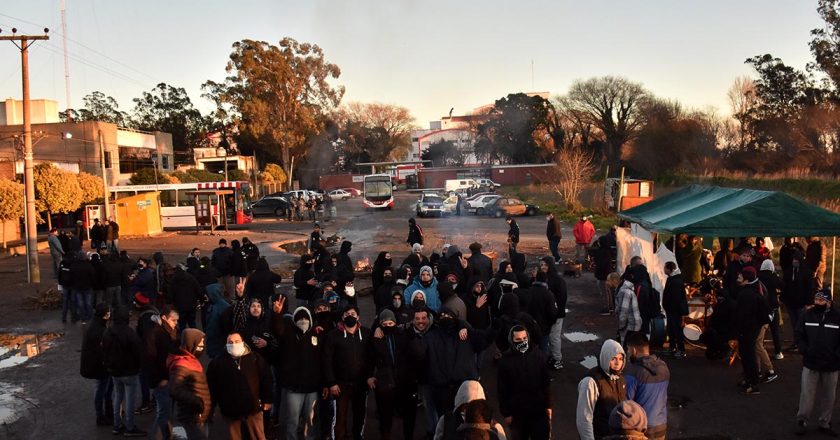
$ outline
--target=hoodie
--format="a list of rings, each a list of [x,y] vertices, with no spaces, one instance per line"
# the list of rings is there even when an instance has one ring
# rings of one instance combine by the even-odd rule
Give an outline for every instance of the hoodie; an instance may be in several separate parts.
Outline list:
[[[624,375],[627,387],[627,399],[634,401],[643,407],[647,416],[647,429],[646,434],[650,437],[655,438],[660,434],[664,435],[667,430],[667,407],[668,389],[670,378],[670,373],[666,363],[653,354],[636,359],[632,359],[631,363],[627,365]]]
[[[352,260],[350,259],[349,254],[352,248],[352,242],[346,240],[341,243],[340,250],[336,257],[337,261],[337,267],[345,270],[348,270],[352,273],[354,269]]]
[[[271,317],[272,332],[278,343],[278,359],[284,360],[278,364],[279,372],[277,377],[282,387],[296,393],[308,393],[320,391],[322,385],[321,368],[323,346],[326,333],[316,333],[315,328],[317,324],[308,308],[304,307],[297,307],[291,316],[273,313]],[[307,319],[311,322],[309,328],[304,332],[296,324],[296,320]]]
[[[222,287],[218,284],[210,284],[206,288],[209,306],[204,328],[206,332],[205,346],[209,357],[214,358],[224,352],[225,347],[226,335],[223,329],[222,320],[223,313],[231,306],[222,296]]]
[[[454,400],[454,408],[452,413],[440,416],[436,428],[434,436],[434,440],[442,440],[456,437],[457,430],[465,423],[460,414],[461,407],[466,405],[471,402],[478,400],[486,400],[485,393],[481,384],[475,380],[465,380],[459,387]],[[499,423],[489,422],[493,429],[497,433],[500,440],[506,440],[505,431]]]
[[[271,370],[266,361],[259,355],[250,351],[247,346],[244,354],[238,358],[233,358],[230,354],[225,353],[211,361],[207,370],[207,381],[214,402],[217,403],[223,416],[233,419],[245,417],[258,413],[262,411],[262,404],[272,402],[273,382]]]
[[[406,300],[410,305],[412,296],[415,291],[419,290],[423,292],[426,299],[427,307],[436,313],[440,311],[442,306],[438,292],[438,283],[434,276],[432,269],[428,266],[424,266],[420,269],[420,273],[414,278],[414,282],[405,289],[404,294]],[[420,280],[420,275],[424,272],[428,272],[431,276],[431,281],[427,287],[423,285]]]
[[[503,355],[498,364],[498,378],[499,408],[503,417],[515,416],[526,417],[522,420],[530,420],[530,416],[544,414],[546,410],[552,407],[551,391],[550,390],[551,380],[546,356],[543,351],[529,344],[529,349],[523,354],[513,348],[513,328],[508,334],[508,342],[511,347]]]
[[[576,423],[580,440],[593,440],[605,436],[609,433],[608,424],[610,413],[617,404],[626,399],[627,393],[625,380],[621,373],[611,371],[609,367],[610,360],[619,354],[625,355],[624,351],[620,344],[613,340],[605,340],[600,351],[598,365],[590,370],[578,385],[578,397],[576,415]]]
[[[198,330],[189,328],[184,330],[181,336],[181,346],[177,353],[168,355],[167,366],[170,372],[169,384],[171,396],[175,404],[177,419],[183,423],[205,423],[212,410],[211,397],[205,374],[202,366],[195,354],[199,342],[205,337],[204,333]]]
[[[767,259],[762,262],[758,276],[759,281],[765,286],[765,298],[770,309],[774,310],[779,308],[779,301],[778,294],[782,284],[778,276],[775,272],[775,267],[771,259]]]

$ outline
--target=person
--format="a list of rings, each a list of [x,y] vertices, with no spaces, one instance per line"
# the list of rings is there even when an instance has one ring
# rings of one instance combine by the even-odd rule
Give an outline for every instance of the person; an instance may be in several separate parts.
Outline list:
[[[614,407],[609,416],[608,426],[610,434],[604,437],[603,440],[648,440],[648,416],[642,406],[631,400],[624,400]]]
[[[721,277],[725,276],[727,269],[731,263],[739,258],[738,254],[734,250],[734,240],[731,238],[719,238],[720,250],[714,255],[713,264],[713,268],[716,272],[717,276]]]
[[[170,281],[171,302],[175,309],[179,311],[178,330],[182,330],[185,328],[196,328],[197,309],[199,304],[199,300],[205,296],[200,285],[194,276],[187,273],[183,264],[180,264],[174,267],[174,272]]]
[[[270,297],[275,293],[275,285],[282,283],[282,277],[271,270],[267,261],[264,257],[260,257],[256,262],[255,270],[250,274],[245,283],[245,294],[247,298],[256,298],[260,300],[261,304],[268,306],[270,303]]]
[[[102,258],[101,269],[102,267],[101,280],[103,288],[103,302],[115,308],[122,307],[126,307],[128,302],[122,294],[122,282],[126,275],[125,272],[127,268],[118,260],[118,256],[114,255],[107,251],[107,247],[103,244],[99,252]]]
[[[667,432],[668,389],[670,380],[670,372],[667,364],[655,355],[651,355],[649,344],[644,335],[636,333],[628,338],[627,347],[630,361],[624,371],[627,393],[627,399],[634,401],[643,407],[647,417],[647,427],[646,435],[652,440],[664,440]]]
[[[115,311],[112,326],[105,331],[102,338],[102,347],[106,371],[112,377],[114,394],[112,407],[113,411],[113,434],[129,437],[140,437],[147,435],[135,425],[135,406],[139,384],[138,377],[141,367],[143,355],[142,343],[135,330],[129,327],[129,311],[125,309],[119,309]]]
[[[410,247],[416,244],[424,245],[424,236],[422,228],[417,224],[415,218],[411,218],[408,220],[409,226],[409,230],[408,237],[406,241]]]
[[[242,249],[242,246],[239,240],[231,240],[230,249],[232,253],[231,273],[234,277],[233,281],[236,283],[248,276],[247,256]]]
[[[493,262],[488,256],[483,254],[482,251],[483,246],[479,242],[474,242],[468,246],[471,253],[468,262],[469,276],[460,278],[465,282],[470,283],[476,280],[480,280],[487,284],[493,275]]]
[[[783,277],[781,299],[788,313],[789,321],[791,321],[792,328],[795,330],[800,317],[806,307],[813,304],[814,298],[811,288],[811,279],[806,273],[807,271],[804,265],[804,253],[797,252],[793,252],[791,256],[790,268],[783,272]]]
[[[165,307],[161,310],[159,322],[143,334],[145,353],[143,371],[151,388],[156,410],[152,431],[157,438],[169,439],[172,434],[172,427],[170,422],[171,410],[171,399],[169,393],[169,375],[166,363],[169,355],[176,352],[178,345],[178,330],[179,314],[177,310]]]
[[[784,242],[779,251],[779,264],[783,273],[783,276],[792,269],[792,264],[794,255],[805,255],[805,248],[800,243],[798,237],[785,237]]]
[[[507,241],[511,250],[515,251],[520,241],[520,230],[519,226],[513,217],[507,215],[506,222],[509,226],[508,235]]]
[[[506,440],[505,433],[501,425],[492,420],[492,410],[488,405],[483,387],[477,380],[465,380],[459,387],[453,401],[453,410],[442,415],[437,419],[433,440],[443,440],[463,438],[458,434],[470,428],[480,428],[488,434],[488,439],[497,440]],[[480,426],[474,426],[469,419],[474,419],[476,408],[481,410],[484,423]]]
[[[76,300],[76,308],[79,314],[79,318],[84,325],[91,319],[93,314],[94,299],[93,286],[97,282],[96,271],[85,253],[80,250],[70,266],[70,275],[73,285],[73,295]]]
[[[640,315],[639,303],[635,293],[635,287],[632,278],[630,279],[625,279],[619,288],[616,295],[618,326],[618,332],[621,343],[625,342],[628,335],[642,330],[642,319]]]
[[[323,357],[324,382],[330,393],[336,400],[336,416],[334,428],[335,439],[344,439],[348,431],[349,411],[353,412],[351,433],[353,438],[361,440],[363,434],[368,386],[367,379],[372,377],[373,367],[371,360],[371,330],[359,324],[359,308],[350,304],[342,313],[341,324],[327,335]]]
[[[272,305],[273,312],[271,319],[272,332],[278,343],[280,360],[275,376],[280,399],[280,414],[285,424],[285,440],[298,440],[298,431],[302,431],[306,440],[315,439],[315,406],[318,399],[318,393],[321,389],[322,352],[326,335],[324,331],[318,331],[318,324],[307,307],[299,307],[290,315],[283,315],[287,299],[281,295]]]
[[[278,348],[277,342],[271,330],[271,325],[262,303],[258,298],[252,298],[247,301],[248,305],[247,310],[247,316],[243,326],[234,326],[232,330],[228,333],[239,333],[252,352],[253,351],[258,354],[269,363],[274,363],[276,359],[276,353]]]
[[[546,272],[538,271],[535,278],[529,289],[519,289],[520,292],[527,292],[529,298],[527,302],[520,302],[526,304],[525,310],[536,322],[539,328],[545,333],[549,333],[553,326],[559,318],[558,305],[554,296],[548,287],[548,276]],[[560,343],[558,341],[552,349],[551,353],[555,360],[562,360],[562,355],[560,349]],[[544,353],[548,352],[550,335],[548,339],[543,337],[539,347]],[[559,330],[562,334],[562,325]],[[560,335],[555,335],[558,339]]]
[[[409,352],[409,335],[398,326],[397,318],[391,310],[385,309],[379,314],[378,319],[379,326],[374,333],[373,352],[375,366],[373,375],[368,380],[368,384],[375,394],[379,423],[379,439],[388,440],[392,439],[393,420],[395,415],[399,414],[403,420],[403,438],[412,440],[415,427],[416,409],[416,402],[412,397],[417,391],[417,382],[411,356]]]
[[[266,440],[262,413],[271,409],[273,382],[270,369],[266,361],[259,355],[251,351],[237,332],[227,336],[226,345],[226,352],[212,360],[207,367],[206,380],[213,402],[217,403],[226,425],[229,440],[241,440],[243,431],[247,433],[250,440]]]
[[[753,251],[751,247],[747,247],[737,254],[739,255],[737,260],[732,261],[726,269],[726,273],[723,279],[723,287],[727,289],[735,298],[740,288],[738,277],[743,269],[747,267],[752,267],[752,263]]]
[[[382,269],[381,274],[381,280],[378,287],[373,291],[374,297],[374,303],[377,312],[392,305],[393,293],[395,287],[401,295],[402,293],[402,287],[397,285],[394,276],[394,269],[389,266]]]
[[[823,285],[823,278],[826,271],[826,249],[823,245],[819,237],[808,237],[808,242],[805,253],[805,262],[807,266],[809,275],[811,279],[811,291],[822,289]]]
[[[386,268],[391,268],[393,263],[391,253],[386,251],[381,251],[378,255],[372,267],[371,278],[372,286],[374,292],[377,292],[379,288],[383,283],[383,275]]]
[[[90,229],[89,235],[91,240],[91,249],[98,251],[105,242],[105,231],[103,227],[98,218],[96,218],[93,225]]]
[[[406,303],[412,304],[414,292],[420,291],[423,295],[427,306],[434,312],[439,312],[441,308],[441,303],[438,292],[438,282],[435,278],[431,267],[427,266],[423,266],[414,280],[412,284],[407,287],[404,292]]]
[[[455,314],[456,319],[466,320],[467,316],[467,307],[464,301],[454,290],[453,284],[450,280],[445,282],[440,283],[438,287],[438,291],[441,302],[441,308],[452,310]],[[478,283],[482,283],[479,279]]]
[[[490,328],[492,323],[491,310],[489,302],[489,298],[485,287],[485,283],[479,280],[475,282],[469,290],[467,294],[463,295],[462,299],[466,307],[466,315],[460,318],[465,320],[474,328],[485,330]]]
[[[49,248],[53,263],[54,276],[57,280],[59,277],[59,266],[65,255],[65,251],[58,237],[58,229],[53,227],[50,231],[47,239]]]
[[[581,263],[587,259],[590,245],[595,236],[595,228],[587,216],[583,214],[573,228],[573,235],[575,239],[576,246],[575,253],[575,261]]]
[[[110,251],[115,254],[119,252],[119,226],[113,217],[112,217],[105,221],[105,233],[106,243]]]
[[[296,299],[302,303],[308,303],[314,301],[317,297],[318,290],[317,288],[318,282],[314,269],[315,259],[313,255],[309,254],[305,254],[300,256],[300,263],[298,269],[296,269],[293,275],[293,280]]]
[[[225,312],[230,308],[230,304],[223,298],[221,285],[214,283],[206,286],[207,300],[207,315],[204,324],[206,352],[211,359],[216,357],[222,354],[225,347],[226,335],[225,331],[224,318],[227,314]]]
[[[189,440],[204,440],[208,439],[207,421],[213,408],[209,388],[204,370],[199,360],[205,349],[205,334],[199,330],[188,328],[182,332],[180,346],[176,353],[170,354],[167,359],[167,366],[169,370],[169,380],[170,394],[176,407],[176,417],[183,427]]]
[[[804,435],[811,420],[815,417],[819,431],[833,437],[839,436],[831,426],[832,413],[835,402],[835,396],[840,368],[840,313],[834,308],[830,288],[825,288],[815,293],[814,306],[802,314],[796,328],[795,336],[799,350],[803,357],[803,367],[801,377],[801,388],[797,418],[796,435]]]
[[[156,304],[157,295],[156,290],[154,273],[149,266],[149,261],[145,258],[140,258],[137,262],[137,270],[136,274],[133,278],[131,286],[131,296],[137,304],[142,306]]]
[[[429,260],[426,256],[422,254],[423,247],[420,243],[416,243],[412,245],[412,250],[411,254],[404,259],[402,264],[410,266],[412,273],[419,274],[420,268],[425,266],[429,266]]]
[[[760,394],[758,386],[759,377],[758,353],[759,343],[763,349],[763,338],[759,341],[759,334],[764,335],[762,330],[769,321],[769,309],[766,301],[759,291],[760,286],[757,280],[757,273],[751,265],[742,269],[738,277],[738,281],[741,286],[736,299],[736,328],[738,336],[738,348],[744,372],[744,379],[740,384],[745,394]],[[772,364],[769,369],[772,373]]]
[[[500,434],[493,425],[492,413],[492,409],[485,399],[470,402],[464,405],[462,410],[464,423],[457,428],[457,434],[463,439],[476,439],[497,440],[504,437],[504,433]]]
[[[601,236],[597,239],[594,245],[594,259],[595,267],[594,274],[597,281],[598,290],[604,301],[604,307],[600,310],[600,315],[605,316],[611,316],[615,311],[615,297],[611,288],[607,284],[607,279],[609,274],[613,273],[613,261],[615,260],[616,234],[615,226],[613,226],[608,233]]]
[[[620,402],[626,400],[627,393],[625,380],[622,373],[625,365],[625,353],[620,344],[613,340],[606,340],[602,345],[598,360],[598,365],[589,370],[578,385],[578,396],[576,414],[576,426],[581,440],[591,440],[600,439],[608,435],[609,431],[608,425],[611,412]]]
[[[682,321],[683,323],[683,317],[688,315],[688,306],[683,278],[679,269],[673,261],[669,261],[665,263],[663,271],[668,278],[667,278],[663,292],[662,305],[666,315],[669,344],[669,353],[676,358],[681,358],[685,357],[685,348]]]
[[[111,378],[106,370],[102,345],[103,337],[106,330],[106,326],[111,317],[110,307],[102,302],[96,306],[94,317],[87,328],[82,338],[80,365],[80,375],[87,379],[96,380],[94,399],[97,426],[109,426],[113,424],[112,394],[113,386]]]
[[[559,252],[559,245],[562,238],[561,225],[559,220],[555,216],[553,212],[548,212],[546,219],[547,222],[546,235],[549,245],[549,249],[556,262],[561,260]]]
[[[766,245],[766,239],[763,237],[756,237],[756,243],[753,249],[755,257],[754,258],[754,264],[758,269],[763,262],[771,257],[771,251]]]
[[[765,298],[771,311],[771,320],[769,327],[771,334],[774,347],[774,356],[776,360],[780,360],[784,358],[782,351],[780,328],[779,293],[782,283],[775,271],[775,266],[772,260],[768,258],[762,262],[758,275],[759,282],[765,287]]]
[[[702,278],[702,272],[700,260],[703,252],[702,241],[702,237],[692,236],[687,236],[683,247],[678,248],[679,259],[683,262],[679,266],[681,269],[685,282],[691,284],[696,284],[700,282]]]
[[[186,258],[186,263],[189,268],[191,264],[193,264],[200,265],[201,256],[201,252],[199,248],[193,248],[190,252]]]
[[[516,440],[539,439],[550,439],[552,409],[551,380],[547,364],[547,357],[542,351],[530,346],[528,333],[525,327],[518,325],[512,328],[509,334],[510,347],[499,360],[497,381],[500,411],[506,423],[512,429],[512,438]]]
[[[227,240],[223,238],[219,240],[217,248],[213,250],[211,260],[212,266],[216,273],[220,284],[222,285],[224,294],[226,299],[232,298],[234,293],[233,261],[234,257],[232,250],[227,245]]]
[[[258,261],[260,257],[260,252],[258,247],[254,243],[250,241],[248,237],[243,237],[242,242],[242,251],[246,257],[247,272],[250,273],[256,270]]]

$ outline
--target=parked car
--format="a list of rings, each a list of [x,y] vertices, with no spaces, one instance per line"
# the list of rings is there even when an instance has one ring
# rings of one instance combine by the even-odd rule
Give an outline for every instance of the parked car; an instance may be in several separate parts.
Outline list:
[[[345,187],[347,188],[339,188],[351,194],[351,197],[354,198],[358,197],[362,195],[362,192],[358,189],[350,187]]]
[[[488,205],[491,204],[501,197],[500,195],[489,194],[485,194],[475,198],[466,202],[466,210],[469,212],[473,212],[477,215],[484,215]]]
[[[333,200],[347,200],[353,197],[351,194],[343,189],[337,189],[329,192],[329,197]]]
[[[266,215],[271,215],[279,217],[285,217],[289,208],[289,203],[283,197],[269,197],[267,196],[251,204],[250,209],[253,216]]]
[[[491,190],[495,190],[497,188],[501,187],[501,184],[496,183],[490,179],[488,178],[479,178],[481,179],[476,179],[476,182],[479,187],[483,188],[487,188]]]
[[[467,178],[463,179],[452,179],[444,181],[444,189],[447,193],[452,192],[465,192],[469,190],[472,190],[478,187],[477,183],[474,179]]]
[[[539,210],[539,206],[526,204],[519,199],[504,197],[500,197],[485,207],[485,213],[496,218],[507,216],[532,216],[538,214]]]
[[[444,210],[443,205],[445,200],[440,195],[432,193],[423,193],[416,204],[416,215],[419,217],[424,217],[430,215],[443,215]]]

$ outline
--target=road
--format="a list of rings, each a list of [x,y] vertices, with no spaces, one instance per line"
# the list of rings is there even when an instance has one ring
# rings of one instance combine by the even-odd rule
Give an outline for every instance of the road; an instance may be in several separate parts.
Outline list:
[[[0,439],[111,439],[110,429],[95,427],[91,399],[93,384],[78,375],[78,359],[83,327],[79,325],[62,325],[57,311],[33,310],[24,298],[35,291],[21,282],[25,261],[21,258],[0,260],[0,281],[6,288],[0,298],[0,326],[5,332],[43,334],[55,332],[62,334],[42,354],[20,365],[6,368],[0,361],[0,421],[14,413],[18,420],[10,424],[0,424]],[[798,400],[801,357],[790,352],[783,361],[774,361],[781,377],[777,382],[762,387],[762,395],[742,396],[735,385],[740,378],[740,366],[707,361],[700,349],[691,347],[685,360],[667,360],[671,368],[669,438],[688,439],[790,439]],[[569,298],[565,332],[578,342],[564,340],[565,369],[553,374],[552,389],[554,400],[553,432],[556,439],[576,439],[575,419],[576,385],[587,369],[580,363],[589,356],[596,356],[604,339],[615,335],[615,318],[598,316],[600,304],[591,274],[586,273],[580,278],[567,278]],[[352,257],[374,259],[379,250],[390,250],[398,262],[407,254],[407,219],[413,216],[414,195],[399,192],[395,209],[388,211],[366,212],[358,199],[336,203],[339,218],[325,225],[328,235],[337,233],[354,243]],[[482,242],[486,250],[504,254],[507,226],[503,220],[464,215],[460,217],[417,219],[427,235],[426,253],[439,248],[444,243],[457,244],[465,253],[469,242]],[[305,223],[289,223],[272,219],[258,219],[245,231],[228,232],[228,240],[245,235],[258,242],[275,269],[287,271],[296,258],[281,251],[277,245],[278,240],[302,239],[311,227]],[[182,258],[195,245],[208,255],[218,237],[175,234],[163,238],[124,240],[122,244],[135,256],[146,255],[157,249],[165,249],[168,259]],[[521,246],[531,264],[547,253],[544,216],[518,219],[522,234]],[[495,401],[495,369],[489,360],[483,366],[481,380],[491,401]],[[374,398],[370,396],[366,435],[371,439],[378,438]],[[369,296],[360,299],[364,323],[371,323],[373,306]],[[569,256],[572,251],[570,225],[564,225],[562,249]],[[152,416],[138,416],[139,427],[149,428]],[[42,255],[43,273],[47,274],[49,255]],[[215,426],[213,432],[221,439],[221,426]],[[395,426],[396,438],[400,438],[399,427]]]

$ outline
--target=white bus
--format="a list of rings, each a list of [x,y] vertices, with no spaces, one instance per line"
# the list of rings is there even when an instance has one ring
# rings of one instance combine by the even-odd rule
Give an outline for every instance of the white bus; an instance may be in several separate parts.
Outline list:
[[[194,198],[186,193],[198,190],[232,190],[233,194],[225,196],[227,224],[241,224],[250,223],[253,218],[249,209],[250,205],[250,187],[249,182],[241,181],[206,182],[174,184],[144,185],[133,185],[113,186],[109,187],[112,203],[116,203],[121,198],[142,193],[160,191],[161,223],[163,228],[183,228],[196,226],[196,220]],[[217,225],[222,224],[219,210],[220,206],[217,196],[210,196],[211,209]],[[204,197],[199,210],[208,210]]]
[[[380,209],[389,209],[393,208],[394,204],[392,181],[392,177],[388,174],[374,174],[365,176],[363,179],[364,184],[363,191],[363,203],[367,208]]]

